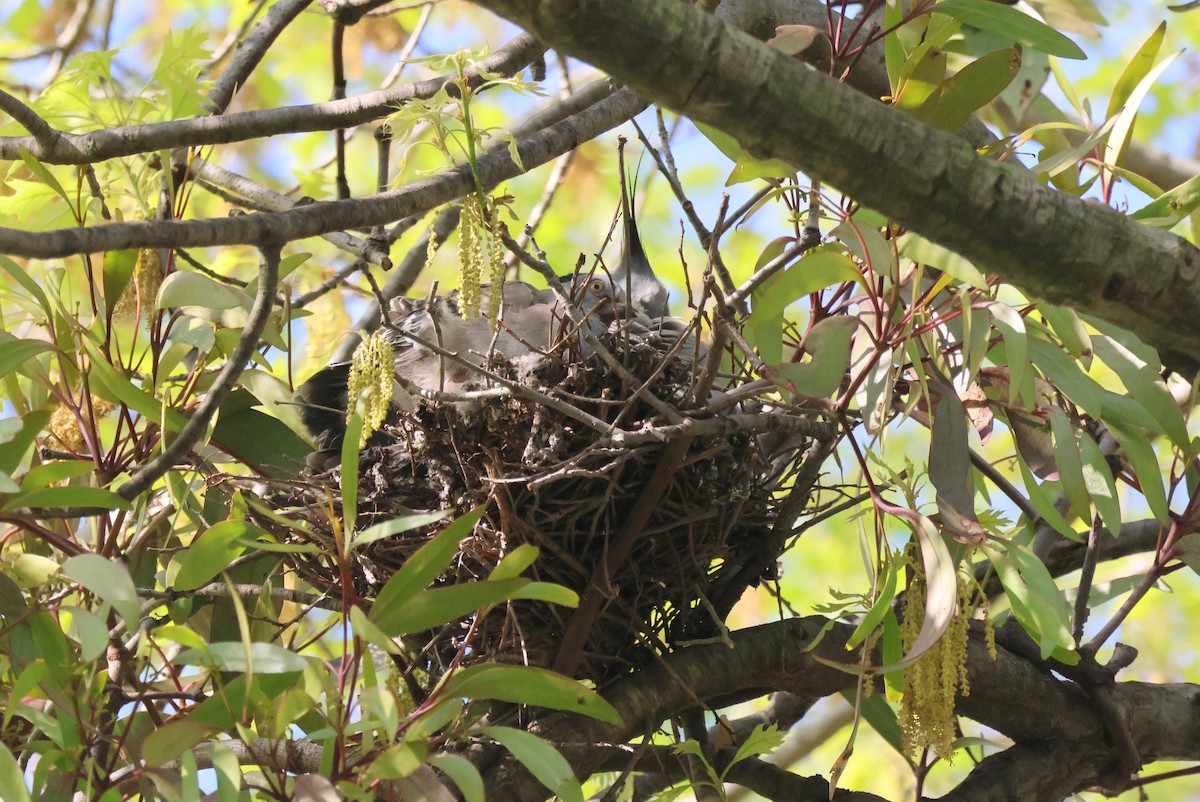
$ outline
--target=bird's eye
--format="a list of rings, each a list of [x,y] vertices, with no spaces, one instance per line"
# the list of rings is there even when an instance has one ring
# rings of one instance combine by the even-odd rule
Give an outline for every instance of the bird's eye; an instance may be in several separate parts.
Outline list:
[[[606,288],[606,282],[601,279],[592,279],[588,285],[590,291],[597,294],[602,294]]]

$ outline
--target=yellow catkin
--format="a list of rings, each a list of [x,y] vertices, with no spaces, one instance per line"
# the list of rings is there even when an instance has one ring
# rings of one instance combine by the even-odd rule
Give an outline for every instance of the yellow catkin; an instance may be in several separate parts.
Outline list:
[[[489,280],[493,286],[498,287],[503,283],[505,269],[503,245],[497,233],[499,229],[499,207],[493,202],[488,219],[488,242],[490,247],[487,255]],[[490,296],[490,301],[488,313],[495,329],[499,318],[502,292],[493,292]]]
[[[482,275],[482,267],[484,260],[481,233],[485,224],[482,207],[478,196],[472,193],[464,201],[460,224],[459,279],[460,308],[464,317],[476,317],[480,310]]]
[[[901,702],[900,723],[905,753],[915,758],[927,747],[943,759],[951,761],[957,732],[954,704],[957,697],[969,695],[970,689],[966,667],[968,624],[975,610],[971,602],[976,587],[959,576],[957,610],[947,629],[937,643],[905,670],[903,697]],[[926,593],[926,579],[919,568],[910,584],[901,634],[904,650],[908,650],[915,641],[923,622]]]
[[[349,373],[347,396],[364,420],[359,445],[361,449],[372,434],[377,431],[386,416],[392,396],[392,387],[394,380],[394,350],[392,344],[378,331],[359,344],[354,353]]]
[[[86,442],[75,415],[69,407],[60,405],[52,412],[48,425],[49,430],[68,450],[78,453],[84,453],[86,449]],[[91,412],[93,419],[98,420],[114,410],[117,405],[93,395],[91,399]],[[87,414],[86,406],[82,413]]]

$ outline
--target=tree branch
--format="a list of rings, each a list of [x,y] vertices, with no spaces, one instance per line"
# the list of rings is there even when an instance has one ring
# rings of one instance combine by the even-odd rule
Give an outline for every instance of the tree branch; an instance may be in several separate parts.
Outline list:
[[[673,110],[725,130],[756,156],[781,158],[926,237],[964,256],[1035,297],[1068,305],[1131,329],[1158,349],[1170,366],[1192,376],[1200,365],[1200,250],[1174,235],[1136,223],[1115,211],[1042,186],[1022,170],[983,159],[965,142],[863,96],[680,0],[647,3],[634,0],[482,0],[482,4],[524,27],[546,43],[591,62]]]

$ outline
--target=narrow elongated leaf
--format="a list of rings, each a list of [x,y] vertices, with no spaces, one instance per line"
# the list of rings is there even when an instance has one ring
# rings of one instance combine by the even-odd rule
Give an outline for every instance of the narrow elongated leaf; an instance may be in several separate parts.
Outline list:
[[[1049,383],[1079,406],[1089,415],[1096,418],[1103,418],[1102,388],[1091,378],[1084,373],[1077,363],[1060,348],[1038,337],[1031,337],[1028,341],[1029,350],[1032,363],[1040,369]]]
[[[1005,304],[997,302],[988,304],[987,311],[991,314],[994,325],[1002,334],[1008,359],[1007,365],[1009,370],[1009,403],[1017,407],[1020,391],[1028,364],[1028,342],[1024,319],[1016,310]]]
[[[913,111],[913,116],[934,127],[951,132],[957,131],[971,118],[974,113],[1000,95],[1016,76],[1021,66],[1021,47],[1014,47],[988,53],[968,65],[942,83],[937,90],[920,108]]]
[[[117,304],[135,271],[138,255],[137,248],[105,252],[103,260],[103,297],[108,308],[112,310]]]
[[[44,488],[10,499],[4,508],[11,509],[19,507],[42,508],[77,507],[92,507],[113,510],[122,509],[127,510],[132,508],[130,502],[113,492],[102,488],[64,486]]]
[[[119,401],[135,412],[152,421],[164,424],[168,430],[177,432],[182,429],[188,420],[187,416],[170,407],[165,406],[160,400],[133,384],[115,368],[111,365],[95,345],[86,337],[80,341],[91,360],[91,377],[99,381],[101,387],[106,390],[111,400]]]
[[[622,721],[616,710],[598,694],[577,681],[545,669],[525,666],[484,664],[466,668],[454,673],[441,688],[448,695],[465,697],[471,699],[490,699],[578,713],[618,726]]]
[[[54,350],[53,344],[39,340],[25,340],[13,339],[6,342],[0,342],[0,378],[19,367],[28,360],[41,353]]]
[[[1055,407],[1050,410],[1051,429],[1054,437],[1054,453],[1064,491],[1070,500],[1076,514],[1084,521],[1090,521],[1091,500],[1083,472],[1083,465],[1074,427],[1063,411]]]
[[[475,524],[485,512],[485,508],[480,507],[465,514],[454,521],[433,539],[424,545],[397,570],[378,595],[372,607],[370,618],[379,625],[378,617],[386,611],[403,607],[409,599],[433,582],[449,564],[458,550],[460,542],[470,534]]]
[[[1070,39],[1053,28],[1013,7],[983,0],[943,0],[936,5],[936,11],[970,24],[982,30],[1009,38],[1013,42],[1033,48],[1049,55],[1070,59],[1086,59],[1085,53]]]
[[[916,262],[936,267],[961,282],[977,289],[986,289],[987,285],[985,277],[971,262],[955,253],[914,233],[909,232],[900,239],[900,253]]]
[[[1156,519],[1162,523],[1167,523],[1169,518],[1169,506],[1163,483],[1163,476],[1156,455],[1148,440],[1141,431],[1124,423],[1107,421],[1109,430],[1120,445],[1122,452],[1132,467],[1148,506]]]
[[[1096,355],[1118,375],[1130,394],[1161,427],[1175,445],[1186,452],[1190,444],[1190,439],[1182,413],[1155,366],[1145,362],[1134,353],[1106,334],[1092,338]]]
[[[25,146],[18,145],[18,152],[23,162],[45,185],[49,187],[70,206],[73,206],[71,199],[67,194],[62,185],[46,166],[41,163]]]
[[[127,569],[117,563],[95,554],[83,554],[71,558],[62,564],[62,573],[75,581],[104,601],[109,603],[124,620],[127,627],[131,632],[136,630],[140,619],[140,608],[134,583]]]
[[[49,413],[43,410],[37,410],[18,419],[10,418],[0,421],[0,471],[10,476],[15,473],[25,459],[26,454],[36,439],[45,429],[50,417]]]
[[[30,802],[30,797],[21,768],[6,745],[0,744],[0,797],[11,802]]]
[[[181,653],[176,659],[183,664],[210,667],[217,670],[242,673],[251,672],[255,674],[277,674],[303,671],[307,663],[305,658],[285,648],[266,643],[229,642],[210,643],[205,649],[189,649]]]
[[[357,548],[375,541],[388,538],[400,533],[432,524],[446,517],[449,511],[443,510],[432,512],[407,515],[375,524],[354,537],[351,542],[352,548]]]
[[[514,756],[536,779],[566,802],[583,802],[582,790],[568,763],[556,749],[544,740],[524,731],[506,727],[492,726],[481,728],[481,732],[499,743],[511,752]]]
[[[1170,228],[1179,223],[1200,205],[1200,174],[1161,194],[1148,204],[1132,214],[1132,219],[1164,228]]]
[[[434,767],[441,771],[452,780],[458,788],[465,802],[485,802],[483,779],[473,764],[465,758],[458,755],[444,753],[430,756],[428,762]]]
[[[968,423],[964,407],[952,387],[938,383],[940,397],[935,408],[931,432],[928,471],[936,492],[936,501],[944,526],[961,542],[980,542],[984,535],[974,508],[975,485],[971,468],[968,435]]]
[[[891,558],[887,563],[882,585],[878,595],[870,609],[848,639],[846,645],[847,650],[852,650],[858,647],[879,625],[891,607],[897,587],[898,575],[903,562]]]
[[[264,530],[244,520],[227,520],[214,525],[193,540],[184,555],[182,565],[173,585],[177,591],[193,590],[207,583],[229,567],[230,563],[247,549],[246,541],[252,541],[265,534]]]
[[[1137,87],[1150,72],[1159,53],[1166,31],[1166,23],[1164,19],[1152,34],[1144,41],[1124,68],[1111,93],[1106,116],[1112,117],[1125,106]]]
[[[1057,587],[1045,567],[1027,547],[1011,541],[1000,548],[987,544],[983,548],[995,568],[1008,597],[1013,613],[1029,635],[1038,642],[1042,658],[1052,657],[1073,665],[1078,660],[1069,628],[1071,610],[1063,594]]]
[[[862,276],[852,260],[844,252],[832,250],[819,250],[810,254],[787,268],[771,275],[751,296],[752,309],[751,318],[771,319],[779,316],[788,305],[812,293],[847,282],[862,282]]]
[[[1086,327],[1072,309],[1045,303],[1038,305],[1039,312],[1043,315],[1072,357],[1078,360],[1086,367],[1090,366],[1092,353],[1091,339]]]
[[[1080,456],[1082,461],[1083,475],[1088,494],[1103,523],[1112,533],[1120,533],[1121,515],[1116,486],[1111,470],[1095,442],[1088,436],[1078,438]]]
[[[381,606],[378,600],[372,608],[370,618],[383,632],[392,637],[424,631],[461,618],[481,609],[511,599],[524,587],[530,584],[530,580],[522,578],[494,581],[470,582],[421,591],[405,601],[402,606]]]
[[[1155,82],[1170,65],[1181,55],[1183,51],[1176,51],[1144,75],[1130,94],[1122,108],[1113,119],[1114,124],[1105,146],[1104,159],[1106,163],[1116,165],[1120,161],[1132,133],[1138,111],[1143,101]]]

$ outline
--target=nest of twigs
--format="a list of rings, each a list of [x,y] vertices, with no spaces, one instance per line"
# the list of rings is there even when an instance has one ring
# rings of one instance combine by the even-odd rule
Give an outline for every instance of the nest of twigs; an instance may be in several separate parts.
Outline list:
[[[765,434],[735,426],[689,428],[700,416],[664,421],[662,406],[644,401],[647,393],[671,406],[687,409],[700,368],[654,333],[602,335],[600,341],[624,368],[615,370],[599,357],[548,357],[523,377],[507,372],[527,389],[467,403],[423,400],[414,412],[396,412],[360,454],[358,528],[414,512],[449,509],[457,514],[485,504],[486,511],[439,584],[486,579],[501,558],[523,543],[538,546],[541,554],[526,575],[600,597],[592,620],[574,618],[576,610],[537,601],[515,601],[483,617],[429,633],[416,647],[433,676],[456,655],[553,667],[568,629],[586,627],[574,674],[602,682],[682,642],[721,636],[724,616],[744,587],[770,572],[783,544],[775,531],[776,517],[809,443],[804,437]],[[318,588],[334,590],[345,580],[334,559],[328,509],[337,507],[338,468],[332,467],[293,487],[275,503],[325,541],[322,555],[299,555],[297,568]],[[356,552],[353,580],[359,597],[372,598],[405,560],[441,530],[443,523],[371,543]],[[707,418],[761,411],[740,403]],[[596,420],[585,424],[575,410]]]

